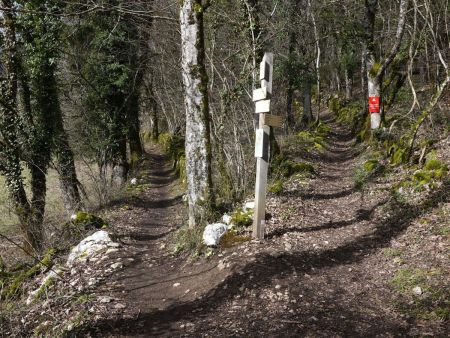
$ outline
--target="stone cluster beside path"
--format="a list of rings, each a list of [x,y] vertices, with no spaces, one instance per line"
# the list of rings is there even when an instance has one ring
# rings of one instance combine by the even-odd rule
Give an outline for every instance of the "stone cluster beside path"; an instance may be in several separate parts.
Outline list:
[[[203,241],[205,245],[210,246],[217,246],[220,242],[220,240],[226,232],[233,228],[234,224],[232,222],[232,218],[229,214],[224,214],[222,218],[223,223],[218,223],[208,224],[205,228],[203,234]],[[254,201],[246,202],[242,208],[243,212],[253,211],[254,207]]]

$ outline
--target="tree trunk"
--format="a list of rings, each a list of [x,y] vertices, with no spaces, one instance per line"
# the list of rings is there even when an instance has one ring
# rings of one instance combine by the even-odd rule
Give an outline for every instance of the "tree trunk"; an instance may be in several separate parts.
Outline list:
[[[158,142],[159,132],[158,111],[158,104],[155,98],[153,97],[151,97],[151,112],[152,132],[152,138],[154,142]]]
[[[372,76],[369,72],[368,77],[368,96],[369,98],[376,97],[380,98],[381,96],[381,82],[380,84],[381,78]],[[380,127],[381,123],[381,113],[379,112],[372,112],[371,114],[370,112],[371,129],[377,129]],[[373,64],[369,63],[368,68],[372,70]]]
[[[144,153],[140,136],[139,106],[139,87],[132,88],[133,92],[128,99],[127,105],[128,107],[127,115],[128,125],[128,137],[130,149],[130,161],[131,167],[134,167],[138,161],[142,158],[143,154]]]
[[[299,75],[292,71],[291,63],[295,61],[295,49],[297,38],[296,32],[292,26],[289,33],[289,65],[288,82],[288,86],[286,96],[286,116],[285,133],[287,134],[290,128],[293,128],[295,123],[292,109],[294,89],[295,77]]]
[[[63,125],[62,116],[56,118],[54,145],[54,151],[56,155],[56,163],[59,176],[61,195],[68,215],[72,215],[83,208],[79,188],[80,184],[77,177],[73,153],[68,141],[68,137]]]
[[[366,0],[365,36],[366,42],[366,66],[368,86],[368,94],[369,98],[375,96],[379,98],[379,103],[381,108],[382,90],[381,86],[383,77],[387,69],[394,59],[399,50],[403,35],[406,21],[406,17],[409,0],[401,0],[400,5],[398,25],[394,44],[389,54],[382,63],[377,63],[375,55],[375,45],[374,36],[375,20],[377,12],[378,0]],[[378,129],[381,124],[381,112],[376,113],[371,113],[371,129]]]
[[[203,13],[205,9],[200,0],[183,0],[180,10],[180,19],[182,43],[182,71],[185,96],[186,118],[186,141],[185,145],[186,161],[186,171],[188,187],[189,221],[189,227],[200,226],[207,218],[213,202],[212,189],[211,164],[210,122],[207,87],[207,76],[205,66],[204,33],[203,28]]]
[[[1,0],[2,7],[8,10],[3,11],[4,29],[4,37],[3,44],[4,54],[2,62],[4,66],[4,72],[1,84],[2,101],[0,107],[0,133],[2,142],[0,142],[0,155],[3,160],[0,166],[3,174],[5,175],[8,191],[14,206],[15,212],[19,219],[20,226],[22,231],[25,236],[25,241],[27,245],[38,252],[42,251],[43,241],[43,237],[42,224],[33,222],[36,220],[32,217],[32,209],[26,194],[22,177],[22,169],[20,164],[21,148],[19,142],[17,129],[20,125],[20,119],[16,112],[17,102],[17,72],[18,66],[15,32],[15,19],[11,0]]]
[[[303,102],[303,110],[302,123],[306,126],[313,120],[311,102],[311,84],[309,80],[306,80],[304,85]]]
[[[113,160],[113,165],[112,180],[115,184],[119,186],[123,186],[126,182],[129,170],[129,166],[127,160],[127,145],[125,135],[117,141],[117,148],[116,148]]]
[[[350,72],[346,66],[345,71],[345,96],[346,100],[351,100],[352,96],[353,86],[353,75],[351,71]]]

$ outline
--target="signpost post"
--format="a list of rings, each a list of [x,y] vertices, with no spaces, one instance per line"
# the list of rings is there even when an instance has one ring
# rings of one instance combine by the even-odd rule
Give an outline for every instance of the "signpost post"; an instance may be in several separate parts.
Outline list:
[[[261,63],[260,72],[261,88],[253,91],[253,100],[255,103],[255,113],[259,114],[258,127],[256,131],[255,148],[255,156],[257,160],[255,194],[255,202],[253,232],[253,237],[259,239],[263,239],[265,230],[265,214],[266,196],[269,159],[270,127],[281,127],[282,123],[281,116],[270,115],[270,100],[272,93],[273,63],[273,53],[265,53],[264,57]]]

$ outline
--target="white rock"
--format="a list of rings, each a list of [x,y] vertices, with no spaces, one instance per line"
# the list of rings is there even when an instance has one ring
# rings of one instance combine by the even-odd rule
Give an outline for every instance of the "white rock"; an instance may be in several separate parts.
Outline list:
[[[72,214],[70,217],[70,219],[74,221],[75,220],[77,219],[77,215],[76,214]]]
[[[101,303],[109,303],[113,301],[114,299],[112,297],[108,296],[102,296],[98,298],[98,301]]]
[[[107,231],[101,230],[96,232],[90,236],[84,239],[75,247],[71,251],[67,260],[66,266],[71,267],[75,261],[85,261],[94,254],[104,250],[106,251],[111,245],[113,243]]]
[[[132,178],[130,182],[132,186],[133,185],[136,185],[138,181],[137,182],[137,178]]]
[[[245,203],[245,204],[243,208],[244,212],[246,212],[250,210],[253,210],[255,207],[255,202],[253,201],[252,201]]]
[[[422,295],[423,292],[421,288],[421,287],[418,286],[413,288],[413,292],[414,294],[420,296],[418,295]]]
[[[126,307],[126,305],[124,304],[118,303],[114,305],[114,308],[117,309],[125,309]]]
[[[112,270],[113,269],[121,269],[123,266],[124,265],[120,262],[118,262],[111,265]]]
[[[229,215],[228,214],[224,214],[222,218],[223,223],[228,224],[226,225],[230,225],[231,223],[232,217]]]
[[[26,304],[29,305],[35,300],[40,293],[45,292],[45,288],[49,287],[52,282],[58,279],[60,279],[60,275],[62,274],[62,270],[59,268],[55,268],[49,272],[41,281],[39,287],[33,291],[31,291],[26,301]]]
[[[179,287],[181,284],[177,282],[178,283],[174,283],[173,286],[174,287]]]
[[[207,225],[204,231],[203,236],[203,242],[208,246],[214,246],[218,245],[221,237],[227,232],[228,228],[229,227],[225,224],[221,223],[214,223],[216,224],[211,224]]]

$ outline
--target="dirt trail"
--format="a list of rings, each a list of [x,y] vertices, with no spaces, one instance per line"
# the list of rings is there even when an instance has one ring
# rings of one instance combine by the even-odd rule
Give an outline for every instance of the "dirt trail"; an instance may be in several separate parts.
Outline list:
[[[318,170],[318,176],[306,183],[302,180],[292,181],[281,196],[271,196],[268,200],[268,211],[273,217],[268,221],[267,238],[264,242],[254,241],[220,251],[210,259],[186,262],[186,257],[173,257],[166,249],[165,236],[180,225],[183,217],[181,197],[173,197],[171,190],[173,177],[166,159],[159,155],[153,155],[149,180],[151,185],[128,211],[132,226],[118,217],[118,228],[123,230],[123,240],[137,259],[123,269],[117,279],[121,285],[116,291],[128,306],[120,317],[108,318],[91,323],[88,331],[93,335],[121,337],[182,336],[226,337],[235,336],[253,337],[332,336],[397,336],[422,334],[419,323],[414,322],[394,309],[388,283],[392,267],[381,252],[408,227],[415,210],[393,208],[388,214],[389,193],[381,186],[365,196],[354,188],[353,175],[359,160],[359,153],[350,135],[345,129],[330,121],[333,129],[326,152],[312,161]],[[438,335],[444,333],[438,325],[431,334]]]

